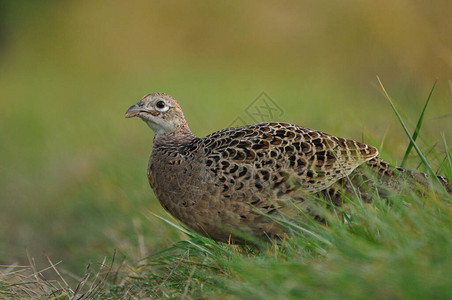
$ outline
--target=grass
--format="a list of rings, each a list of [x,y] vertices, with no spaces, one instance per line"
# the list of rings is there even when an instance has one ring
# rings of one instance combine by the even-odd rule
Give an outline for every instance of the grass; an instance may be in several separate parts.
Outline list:
[[[427,298],[448,299],[452,294],[448,274],[452,266],[451,255],[451,209],[442,201],[428,202],[413,195],[409,206],[403,204],[406,198],[391,199],[401,204],[388,207],[385,201],[376,201],[373,206],[364,206],[357,201],[353,202],[353,210],[357,217],[350,224],[332,220],[326,228],[319,225],[311,228],[321,239],[314,238],[295,231],[294,236],[284,242],[280,248],[274,245],[256,254],[252,249],[218,245],[207,239],[195,235],[152,257],[139,271],[135,280],[129,281],[136,289],[158,297],[181,297],[185,295],[195,298],[223,295],[227,298],[233,297],[250,299],[349,298],[372,298],[386,299]]]
[[[251,247],[220,244],[174,225],[186,235],[184,239],[165,249],[146,258],[134,265],[120,268],[119,283],[110,266],[105,274],[109,274],[110,282],[105,281],[106,275],[94,276],[95,280],[77,293],[65,286],[37,279],[32,283],[11,286],[10,281],[1,279],[3,295],[23,295],[27,289],[33,289],[33,295],[60,295],[61,299],[91,299],[85,295],[96,295],[99,299],[127,297],[144,298],[177,298],[196,299],[203,298],[274,299],[324,298],[331,299],[343,298],[366,299],[371,295],[373,299],[450,299],[452,295],[451,280],[449,276],[452,265],[452,210],[450,206],[451,196],[427,191],[423,198],[413,191],[406,196],[392,195],[391,204],[377,197],[372,205],[364,205],[357,199],[350,199],[352,219],[346,223],[337,218],[330,218],[327,226],[318,223],[300,224],[314,234],[306,234],[306,230],[292,228],[293,234],[280,245],[270,244],[258,250]],[[86,276],[80,282],[85,282]]]
[[[426,109],[429,103],[436,85],[437,81],[436,80],[428,96],[418,120],[415,130],[411,138],[410,137],[410,142],[407,148],[403,157],[403,159],[400,165],[400,167],[404,167],[405,164],[407,160],[411,150],[413,147],[413,142],[416,141],[418,135],[423,122]],[[389,96],[385,91],[385,90],[379,78],[378,79],[378,80],[389,102],[390,101],[391,103],[391,100]],[[404,122],[400,119],[401,123],[403,123]],[[394,108],[394,112],[396,112],[397,114],[397,112]]]
[[[375,192],[373,204],[362,203],[358,196],[348,199],[347,220],[329,212],[326,225],[309,220],[290,226],[292,234],[280,243],[263,243],[259,248],[218,243],[194,233],[167,219],[148,215],[149,222],[164,222],[158,226],[169,226],[180,232],[182,239],[167,247],[140,260],[127,259],[115,260],[115,254],[107,264],[106,259],[92,272],[89,267],[73,288],[64,278],[70,274],[59,269],[58,265],[48,259],[48,267],[38,271],[33,259],[29,258],[29,267],[9,266],[0,268],[0,296],[13,298],[30,297],[48,297],[56,299],[109,299],[113,298],[136,299],[144,298],[217,299],[335,299],[339,298],[356,299],[452,299],[452,281],[449,274],[452,269],[452,196],[434,187],[420,191],[406,189],[404,193],[390,195],[389,199],[382,199]],[[451,156],[444,137],[445,158],[437,157],[444,162],[443,169],[444,174],[452,174]],[[390,102],[414,148],[421,154],[419,147],[392,102]],[[419,135],[426,105],[415,129]],[[56,279],[47,279],[46,272],[54,272]],[[139,233],[140,239],[148,239],[145,233]],[[420,161],[428,168],[425,158]]]
[[[2,298],[17,299],[22,299],[26,298],[37,299],[93,299],[101,295],[105,294],[105,284],[107,279],[113,272],[112,268],[114,260],[114,255],[110,264],[108,265],[105,257],[96,271],[90,271],[91,265],[86,266],[85,274],[81,278],[77,278],[78,282],[76,286],[72,288],[58,269],[60,262],[55,264],[47,257],[49,266],[41,270],[37,268],[34,259],[28,255],[29,265],[20,266],[18,265],[0,266],[0,295]],[[48,276],[51,271],[56,275],[56,279],[49,279]],[[113,283],[118,277],[114,276]],[[66,274],[69,276],[75,276],[72,274]]]

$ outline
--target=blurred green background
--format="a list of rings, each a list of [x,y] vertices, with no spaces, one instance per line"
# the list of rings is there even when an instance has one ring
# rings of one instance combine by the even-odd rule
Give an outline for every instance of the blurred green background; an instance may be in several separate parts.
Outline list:
[[[394,164],[400,162],[408,141],[378,86],[376,76],[380,77],[410,125],[415,123],[434,81],[439,80],[422,129],[420,145],[427,151],[431,145],[442,151],[441,132],[452,145],[452,99],[449,82],[452,77],[452,40],[451,1],[214,1],[109,1],[89,0],[71,1],[0,1],[0,264],[26,263],[26,248],[40,263],[47,254],[55,261],[63,260],[64,267],[80,274],[88,261],[97,262],[117,249],[133,261],[180,238],[178,233],[149,215],[149,211],[166,216],[149,187],[145,173],[152,140],[152,132],[139,120],[124,120],[125,110],[148,92],[166,92],[179,100],[193,132],[199,137],[228,126],[264,90],[285,112],[277,121],[286,121],[374,144],[380,148],[383,157]],[[417,167],[415,156],[410,162],[410,167]]]

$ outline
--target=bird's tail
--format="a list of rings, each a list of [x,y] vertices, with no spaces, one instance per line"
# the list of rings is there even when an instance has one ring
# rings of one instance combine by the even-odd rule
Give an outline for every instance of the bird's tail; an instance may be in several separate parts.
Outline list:
[[[398,167],[393,167],[379,157],[377,157],[372,159],[367,162],[367,166],[378,175],[379,180],[381,183],[383,185],[396,190],[400,189],[402,181],[405,181],[412,184],[417,184],[426,187],[430,186],[430,180],[429,175],[422,172],[410,170]],[[452,193],[451,187],[447,178],[442,176],[436,176],[448,193]]]

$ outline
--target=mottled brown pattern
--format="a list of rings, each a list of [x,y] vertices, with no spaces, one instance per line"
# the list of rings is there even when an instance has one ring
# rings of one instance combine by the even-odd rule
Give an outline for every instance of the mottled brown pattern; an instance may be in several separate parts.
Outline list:
[[[322,196],[333,208],[342,205],[343,192],[352,195],[359,192],[365,201],[372,200],[367,190],[375,188],[375,181],[368,173],[378,174],[378,184],[390,190],[399,190],[402,178],[411,178],[423,185],[428,185],[426,174],[391,167],[377,156],[377,148],[355,141],[332,136],[322,132],[290,124],[274,122],[221,130],[202,138],[195,137],[189,129],[180,107],[168,94],[147,94],[139,103],[129,109],[126,116],[139,116],[155,131],[154,142],[148,166],[148,176],[149,182],[162,206],[172,215],[194,230],[216,240],[242,242],[239,234],[278,236],[283,230],[265,215],[284,215],[291,218],[302,217],[300,211],[316,216],[314,195]],[[166,106],[159,111],[156,104],[163,100]],[[446,187],[447,180],[440,178]]]

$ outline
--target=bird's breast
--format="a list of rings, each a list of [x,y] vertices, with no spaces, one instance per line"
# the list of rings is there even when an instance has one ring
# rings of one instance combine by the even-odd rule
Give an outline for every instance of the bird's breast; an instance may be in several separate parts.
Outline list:
[[[206,180],[201,166],[193,162],[188,162],[180,157],[153,157],[152,154],[149,162],[147,174],[150,186],[154,191],[157,197],[160,202],[169,202],[182,205],[185,203],[192,203],[201,197],[203,193],[206,190],[204,184]]]

